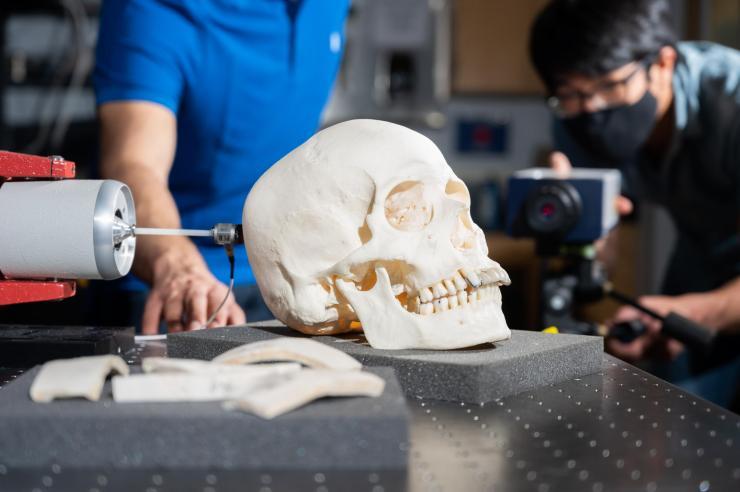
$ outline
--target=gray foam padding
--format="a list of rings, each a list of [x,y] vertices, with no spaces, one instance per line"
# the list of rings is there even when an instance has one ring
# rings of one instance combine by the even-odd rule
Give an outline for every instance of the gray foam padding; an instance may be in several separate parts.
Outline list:
[[[339,349],[353,356],[367,366],[389,366],[393,368],[407,395],[451,401],[485,402],[541,386],[596,372],[600,369],[603,350],[603,339],[599,337],[561,334],[555,335],[529,331],[513,330],[511,340],[465,349],[445,351],[421,350],[377,350],[368,345],[361,334],[313,337],[318,341]],[[194,358],[208,360],[238,345],[283,336],[306,336],[287,328],[275,321],[168,335],[167,343],[169,357]]]
[[[32,402],[27,394],[38,368],[30,371],[0,390],[0,464],[14,468],[34,468],[58,465],[65,469],[129,469],[302,470],[311,469],[334,470],[374,470],[403,471],[407,467],[408,412],[402,391],[390,367],[369,369],[386,380],[385,392],[379,397],[329,398],[320,400],[271,420],[264,420],[252,415],[222,410],[220,403],[133,403],[117,404],[112,401],[109,381],[100,402],[90,402],[80,399],[56,401],[45,404]]]

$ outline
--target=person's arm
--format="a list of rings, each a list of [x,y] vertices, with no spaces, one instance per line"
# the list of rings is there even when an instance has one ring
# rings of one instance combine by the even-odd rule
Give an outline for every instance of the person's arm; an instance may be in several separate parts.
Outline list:
[[[694,294],[698,296],[702,296],[709,301],[709,305],[717,309],[712,313],[706,313],[707,323],[710,327],[716,327],[718,330],[731,331],[735,332],[740,331],[740,277],[737,277],[720,288],[703,294]]]
[[[692,293],[676,296],[643,296],[638,300],[641,304],[664,316],[670,312],[674,312],[692,320],[714,331],[735,332],[740,331],[740,276],[717,289],[700,293]],[[616,313],[613,322],[617,322],[638,319],[647,327],[647,333],[629,344],[625,344],[614,340],[609,340],[607,344],[608,351],[625,360],[634,361],[640,360],[650,353],[659,352],[670,358],[677,356],[685,347],[675,340],[665,338],[660,335],[661,323],[645,314],[629,306],[624,306]]]
[[[119,180],[129,185],[133,192],[138,226],[180,228],[180,217],[173,197],[168,188],[168,177],[173,162],[176,144],[176,118],[170,110],[159,104],[140,101],[107,102],[98,108],[101,127],[101,160],[100,169],[102,177]],[[169,331],[180,331],[200,328],[221,302],[228,288],[213,276],[192,241],[183,237],[138,237],[133,272],[152,286],[142,319],[143,333],[156,333],[161,319],[166,320]],[[231,296],[210,326],[245,323],[245,314]]]

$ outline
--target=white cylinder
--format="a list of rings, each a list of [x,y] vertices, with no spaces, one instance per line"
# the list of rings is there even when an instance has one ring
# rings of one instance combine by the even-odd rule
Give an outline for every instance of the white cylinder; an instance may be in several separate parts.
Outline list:
[[[0,185],[0,272],[8,278],[115,279],[128,273],[132,265],[135,248],[135,237],[128,238],[116,247],[113,239],[114,219],[117,217],[127,224],[135,224],[135,210],[130,189],[123,183],[112,180],[62,180],[47,181],[7,182]]]

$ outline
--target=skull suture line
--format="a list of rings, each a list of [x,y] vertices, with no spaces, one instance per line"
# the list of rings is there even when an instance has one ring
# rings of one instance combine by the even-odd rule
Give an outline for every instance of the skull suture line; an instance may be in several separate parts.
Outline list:
[[[265,302],[277,318],[292,328],[308,334],[331,334],[349,331],[359,323],[373,348],[390,349],[419,348],[452,349],[510,338],[510,333],[501,310],[500,286],[510,284],[508,274],[489,257],[484,235],[470,217],[470,197],[466,186],[451,170],[438,148],[425,136],[401,126],[377,120],[356,120],[341,123],[319,132],[270,168],[256,183],[246,201],[243,216],[246,245],[251,266]]]

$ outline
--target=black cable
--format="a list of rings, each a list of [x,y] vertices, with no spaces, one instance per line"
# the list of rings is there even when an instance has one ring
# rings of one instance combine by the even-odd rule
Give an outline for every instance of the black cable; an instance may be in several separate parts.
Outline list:
[[[625,304],[629,305],[654,318],[660,321],[664,321],[665,317],[650,309],[640,304],[634,299],[631,297],[609,288],[605,290],[609,296]]]
[[[206,327],[213,321],[218,313],[222,308],[225,304],[231,294],[232,294],[234,285],[235,258],[234,256],[233,245],[229,244],[225,244],[224,247],[229,261],[230,267],[230,280],[228,290],[225,296],[222,301],[217,308],[208,319],[205,324]]]

